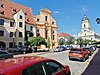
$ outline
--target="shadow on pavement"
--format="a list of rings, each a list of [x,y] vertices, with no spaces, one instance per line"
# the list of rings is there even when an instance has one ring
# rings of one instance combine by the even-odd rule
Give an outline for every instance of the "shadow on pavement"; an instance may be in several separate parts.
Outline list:
[[[91,61],[87,68],[86,69],[83,73],[82,75],[100,75],[100,48],[97,53]]]

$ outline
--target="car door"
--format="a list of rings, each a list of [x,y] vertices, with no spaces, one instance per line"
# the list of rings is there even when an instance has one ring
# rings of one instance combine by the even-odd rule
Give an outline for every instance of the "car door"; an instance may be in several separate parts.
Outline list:
[[[47,70],[45,71],[47,71],[49,75],[67,75],[65,70],[63,68],[61,64],[55,61],[47,61],[46,63],[45,61],[46,67]]]
[[[45,68],[42,62],[41,63],[35,64],[32,65],[26,68],[22,71],[22,75],[47,75],[46,70],[45,72]]]

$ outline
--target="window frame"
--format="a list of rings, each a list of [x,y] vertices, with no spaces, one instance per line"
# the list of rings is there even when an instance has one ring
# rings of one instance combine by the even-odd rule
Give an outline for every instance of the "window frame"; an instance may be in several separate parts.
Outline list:
[[[21,22],[19,22],[19,27],[23,27],[23,23]]]
[[[3,26],[5,21],[2,19],[0,19],[0,26]]]
[[[50,61],[45,61],[44,63],[46,67],[46,69],[49,75],[52,75],[50,74],[51,72],[50,73],[48,67],[47,69],[47,64],[45,63],[50,62],[51,62],[55,63],[60,66],[60,69],[55,72],[51,74],[53,75],[60,71],[61,70],[62,70],[63,67],[62,64],[59,63],[59,62],[52,60],[48,60]]]
[[[43,66],[42,68],[44,73],[44,75],[48,75],[45,67],[44,62],[40,62],[35,64],[30,65],[22,70],[22,75],[24,75],[23,72],[23,71],[27,70],[28,74],[26,75],[31,75],[29,71],[29,68],[36,65],[39,67],[38,65]],[[43,67],[44,67],[44,68],[43,69]]]

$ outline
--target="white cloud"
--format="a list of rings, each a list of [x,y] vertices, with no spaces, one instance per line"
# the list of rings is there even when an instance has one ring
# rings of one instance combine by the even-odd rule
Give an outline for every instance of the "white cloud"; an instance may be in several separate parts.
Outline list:
[[[53,12],[56,14],[57,14],[60,12],[58,11]]]

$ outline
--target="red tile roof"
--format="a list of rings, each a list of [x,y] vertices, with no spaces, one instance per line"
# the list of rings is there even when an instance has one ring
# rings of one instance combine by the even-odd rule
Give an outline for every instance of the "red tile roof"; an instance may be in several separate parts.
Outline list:
[[[58,34],[59,37],[65,37],[63,36],[74,37],[69,34],[61,32],[61,33]]]
[[[4,12],[3,16],[1,13],[0,16],[1,17],[9,19],[14,19],[13,16],[14,14],[21,10],[25,13],[25,19],[26,23],[31,24],[35,24],[35,23],[32,12],[31,8],[25,6],[19,5],[21,4],[17,4],[13,2],[12,2],[9,0],[2,0],[1,4],[3,4],[3,9],[1,6],[0,11],[1,12],[5,11]]]

